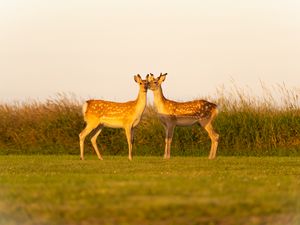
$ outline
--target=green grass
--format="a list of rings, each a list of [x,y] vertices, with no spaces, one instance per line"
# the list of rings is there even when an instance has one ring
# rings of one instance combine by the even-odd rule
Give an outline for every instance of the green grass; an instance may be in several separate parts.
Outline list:
[[[44,225],[61,224],[101,224],[132,225],[199,224],[219,224],[224,225],[245,224],[300,225],[300,157],[220,157],[212,161],[202,157],[174,157],[167,161],[159,157],[135,157],[131,163],[124,157],[105,156],[104,161],[98,161],[94,155],[88,155],[86,161],[80,161],[79,156],[61,155],[10,155],[0,157],[0,224],[6,225],[23,224],[29,225],[34,224]]]

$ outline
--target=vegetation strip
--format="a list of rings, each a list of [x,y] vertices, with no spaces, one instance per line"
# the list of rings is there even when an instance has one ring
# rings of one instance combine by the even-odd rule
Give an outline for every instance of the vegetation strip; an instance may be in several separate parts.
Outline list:
[[[218,151],[218,155],[241,156],[300,156],[300,94],[299,89],[293,90],[287,90],[283,85],[273,90],[263,88],[264,94],[260,97],[253,97],[252,93],[248,94],[245,90],[235,87],[231,90],[219,90],[216,99],[209,97],[203,98],[218,103],[220,112],[213,124],[220,136]],[[79,140],[78,135],[85,126],[81,108],[84,101],[67,95],[59,95],[58,97],[42,102],[36,101],[6,104],[0,104],[0,154],[79,154]],[[165,132],[157,116],[153,106],[149,104],[140,123],[135,130],[134,135],[133,156],[140,155],[156,156],[164,154],[164,140]],[[172,156],[208,156],[210,147],[210,140],[206,132],[200,127],[195,125],[191,127],[179,127],[175,129],[172,145]],[[98,139],[99,151],[104,155],[124,155],[128,153],[125,135],[123,129],[116,129],[104,128]],[[87,153],[93,152],[90,142],[86,139]]]

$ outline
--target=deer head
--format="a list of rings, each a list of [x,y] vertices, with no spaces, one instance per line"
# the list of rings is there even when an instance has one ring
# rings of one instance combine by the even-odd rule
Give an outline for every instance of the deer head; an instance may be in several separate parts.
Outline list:
[[[135,75],[134,78],[135,82],[139,85],[141,91],[142,90],[143,92],[147,92],[147,91],[149,84],[148,79],[149,75],[147,75],[145,80],[143,80],[139,74]]]
[[[160,76],[156,78],[155,79],[154,75],[150,73],[150,76],[147,75],[147,79],[149,83],[149,88],[153,91],[158,89],[164,81],[166,78],[167,73],[164,74],[160,73]]]

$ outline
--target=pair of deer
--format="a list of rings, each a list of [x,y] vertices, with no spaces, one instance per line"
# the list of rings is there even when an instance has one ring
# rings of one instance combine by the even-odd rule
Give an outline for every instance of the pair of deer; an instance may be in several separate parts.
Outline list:
[[[146,106],[147,96],[147,90],[149,89],[153,91],[154,97],[154,104],[160,119],[165,129],[166,134],[165,141],[165,149],[164,158],[169,159],[170,157],[170,150],[174,129],[176,125],[181,126],[188,126],[197,123],[201,125],[207,131],[211,141],[211,148],[209,156],[209,159],[215,159],[218,144],[219,134],[215,132],[212,126],[212,122],[218,113],[217,105],[204,100],[197,100],[186,102],[177,102],[166,99],[163,94],[161,85],[166,78],[166,74],[160,74],[160,76],[156,78],[151,74],[146,76],[144,81],[139,74],[133,77],[135,81],[139,86],[139,93],[136,100],[123,103],[119,103],[101,100],[88,100],[83,106],[83,113],[86,126],[79,136],[80,140],[80,156],[83,161],[84,157],[84,141],[87,135],[93,131],[93,135],[91,139],[92,145],[99,159],[102,160],[102,157],[98,149],[96,141],[103,127],[120,128],[124,128],[125,130],[129,151],[129,160],[132,160],[132,155],[133,133],[134,129],[138,124]]]

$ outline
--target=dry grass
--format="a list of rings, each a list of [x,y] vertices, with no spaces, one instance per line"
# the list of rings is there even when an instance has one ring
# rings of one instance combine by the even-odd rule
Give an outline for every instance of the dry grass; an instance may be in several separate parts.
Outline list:
[[[221,88],[217,90],[216,98],[206,98],[219,104],[221,111],[214,124],[221,135],[219,154],[224,155],[300,155],[300,89],[287,89],[284,84],[269,88],[262,83],[262,95],[254,96],[250,89],[240,87],[234,83],[230,89]],[[81,111],[82,101],[73,96],[61,94],[43,102],[39,101],[4,103],[0,104],[0,154],[19,153],[36,153],[43,154],[50,153],[54,154],[61,153],[78,154],[78,135],[84,126]],[[155,113],[153,106],[148,106],[142,120],[135,133],[135,153],[141,155],[163,155],[164,131]],[[207,155],[210,144],[210,140],[205,132],[197,126],[186,128],[176,128],[172,145],[172,155]],[[115,154],[122,155],[127,154],[127,144],[123,130],[105,128],[101,134],[98,142],[104,154]],[[87,152],[92,152],[90,145]]]

